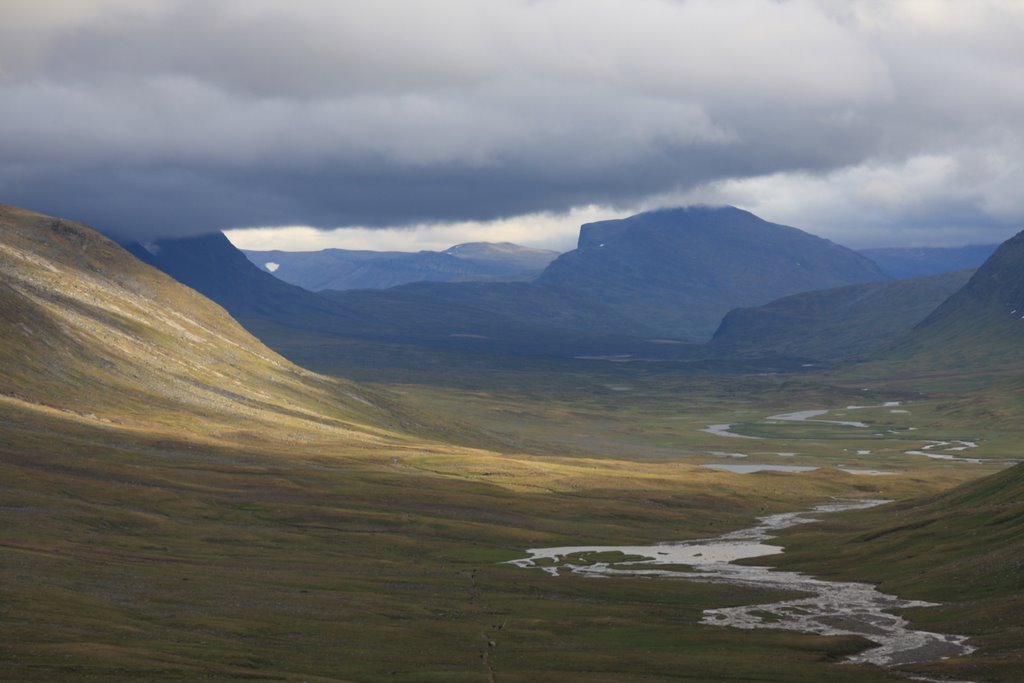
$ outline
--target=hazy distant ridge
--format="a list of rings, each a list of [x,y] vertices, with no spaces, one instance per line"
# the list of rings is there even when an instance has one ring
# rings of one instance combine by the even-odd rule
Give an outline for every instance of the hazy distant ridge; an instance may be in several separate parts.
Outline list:
[[[312,290],[381,289],[418,281],[449,282],[487,280],[516,281],[531,279],[541,272],[558,254],[553,251],[525,247],[509,243],[492,243],[478,242],[456,245],[442,252],[428,251],[413,252],[330,249],[308,252],[242,250],[244,254],[257,266],[282,280]]]
[[[885,274],[895,279],[906,279],[924,277],[944,273],[977,268],[996,251],[998,244],[972,245],[958,247],[904,247],[865,249],[858,252],[874,261]]]

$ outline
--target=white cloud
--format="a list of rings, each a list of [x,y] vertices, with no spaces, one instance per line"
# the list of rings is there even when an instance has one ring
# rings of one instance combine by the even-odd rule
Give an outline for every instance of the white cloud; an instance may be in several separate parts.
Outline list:
[[[351,227],[326,230],[305,226],[232,229],[224,232],[234,245],[242,249],[263,250],[311,251],[331,248],[383,251],[398,251],[443,250],[460,243],[481,241],[498,242],[511,242],[525,246],[563,251],[575,248],[580,226],[584,223],[623,217],[631,212],[593,205],[576,208],[569,212],[557,214],[544,212],[498,220],[424,224],[399,228],[381,228]]]
[[[124,234],[181,234],[242,225],[364,226],[368,229],[412,226],[409,241],[424,244],[493,232],[495,239],[577,206],[651,206],[692,196],[735,196],[787,215],[814,217],[841,235],[842,225],[857,226],[851,242],[883,229],[918,240],[926,227],[993,234],[1024,217],[1019,191],[1024,132],[1024,4],[1016,0],[729,0],[304,0],[173,0],[5,0],[0,34],[0,199],[86,220]]]
[[[1024,227],[1024,195],[1014,191],[1024,179],[1019,166],[1007,163],[1004,156],[973,155],[966,151],[944,155],[923,155],[896,162],[870,161],[824,174],[784,173],[712,182],[682,193],[663,195],[650,200],[652,205],[698,203],[733,204],[751,211],[768,220],[797,227],[857,248],[906,244],[945,246],[1002,241]]]

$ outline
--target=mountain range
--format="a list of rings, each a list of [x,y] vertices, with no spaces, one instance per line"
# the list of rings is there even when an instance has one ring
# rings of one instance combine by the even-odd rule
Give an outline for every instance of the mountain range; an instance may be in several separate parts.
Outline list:
[[[533,279],[559,254],[553,251],[524,247],[510,243],[475,242],[456,245],[444,251],[392,252],[334,249],[304,252],[242,250],[247,258],[262,269],[289,283],[311,290],[383,289],[406,283],[424,281],[447,282],[474,281],[513,281]]]
[[[778,297],[802,291],[886,279],[872,262],[848,249],[796,229],[765,222],[751,213],[730,207],[692,207],[639,214],[630,218],[583,225],[577,248],[558,257],[528,286],[515,289],[496,285],[452,286],[416,284],[403,288],[439,300],[504,312],[522,322],[532,318],[535,310],[544,309],[546,318],[559,317],[561,326],[580,332],[626,333],[638,337],[702,341],[712,335],[724,314],[735,307],[766,303]],[[598,314],[578,316],[584,304]]]
[[[257,267],[220,234],[126,245],[136,255],[224,306],[233,316],[277,351],[306,366],[333,371],[351,369],[353,345],[374,355],[390,348],[382,362],[405,364],[401,357],[430,349],[430,353],[476,353],[508,355],[603,356],[626,353],[632,356],[695,359],[707,355],[707,349],[698,349],[693,342],[710,337],[729,309],[766,303],[781,295],[886,278],[872,262],[848,249],[789,227],[769,223],[732,207],[698,207],[641,214],[632,218],[584,225],[577,249],[557,257],[533,282],[417,282],[382,290],[309,291],[287,283]]]
[[[631,319],[636,329],[648,334],[702,340],[711,337],[725,313],[735,307],[756,305],[799,292],[885,279],[884,274],[868,259],[844,247],[794,228],[767,222],[750,213],[731,207],[693,207],[644,213],[628,218],[583,225],[577,248],[557,258],[536,281],[566,291],[585,292],[609,305]]]
[[[769,223],[732,207],[693,207],[645,213],[626,219],[583,225],[577,248],[558,257],[531,282],[417,282],[380,290],[326,290],[314,293],[286,282],[259,268],[220,234],[126,245],[137,256],[221,304],[245,326],[290,358],[321,369],[345,368],[345,353],[360,341],[385,342],[401,357],[401,349],[430,348],[432,353],[551,354],[562,356],[621,355],[689,360],[704,358],[791,358],[809,362],[837,363],[865,357],[892,345],[965,282],[965,273],[893,282],[865,256],[793,228]],[[475,257],[493,251],[493,245],[466,245],[457,249]],[[331,254],[314,252],[300,258],[328,258]],[[694,344],[714,334],[714,340],[705,346]]]
[[[296,360],[320,368],[325,357],[343,353],[353,339],[390,344],[448,348],[455,351],[474,350],[503,353],[550,353],[569,348],[592,349],[581,337],[600,339],[599,346],[608,334],[572,332],[593,320],[602,320],[606,330],[617,322],[611,313],[583,302],[553,298],[537,302],[525,320],[499,307],[480,306],[431,296],[430,286],[449,287],[474,291],[477,286],[502,293],[510,304],[529,304],[530,299],[517,296],[520,291],[534,292],[528,283],[423,283],[384,290],[360,290],[312,292],[287,283],[256,267],[220,233],[191,237],[125,244],[126,249],[148,264],[154,266],[223,306],[231,315],[275,349]]]
[[[869,646],[862,638],[726,629],[699,623],[702,608],[766,599],[746,586],[675,582],[668,594],[661,582],[617,577],[599,582],[525,571],[507,563],[525,548],[579,543],[581,538],[627,543],[675,535],[705,539],[768,511],[783,511],[829,495],[878,495],[885,486],[901,493],[977,476],[968,468],[1000,466],[941,460],[907,466],[913,435],[822,424],[763,424],[765,450],[797,442],[803,459],[842,448],[841,462],[850,462],[857,439],[876,439],[886,450],[861,456],[908,467],[899,476],[866,478],[828,466],[807,474],[736,475],[695,465],[706,458],[740,457],[704,450],[717,436],[696,429],[723,414],[750,415],[780,400],[842,401],[865,390],[838,393],[829,376],[795,390],[801,376],[647,377],[648,369],[611,364],[634,386],[584,378],[590,398],[559,389],[546,394],[510,393],[505,404],[486,401],[504,389],[494,380],[487,391],[429,395],[428,400],[495,414],[521,439],[505,455],[424,437],[465,427],[437,411],[425,425],[407,393],[315,374],[279,356],[231,318],[227,310],[142,261],[158,265],[219,296],[253,326],[286,330],[301,344],[338,350],[342,333],[384,334],[379,310],[427,323],[450,305],[419,298],[418,288],[322,296],[281,282],[254,267],[220,235],[131,246],[139,258],[82,224],[0,205],[0,504],[5,522],[0,547],[0,585],[5,617],[0,676],[7,680],[542,680],[589,681],[641,674],[654,681],[676,680],[681,669],[707,680],[753,679],[883,681],[893,672],[833,661]],[[1020,566],[1024,468],[1017,466],[936,494],[798,529],[777,562],[817,574],[880,584],[885,590],[947,604],[904,614],[920,628],[969,634],[980,653],[914,665],[913,672],[954,679],[1015,680],[1022,663]],[[1024,317],[1024,233],[1006,242],[959,290],[965,274],[928,280],[858,284],[796,295],[735,315],[731,325],[752,325],[747,337],[781,338],[757,320],[828,336],[843,317],[869,324],[868,311],[898,303],[908,319],[923,310],[909,306],[957,290],[909,333],[899,352],[935,369],[970,353],[994,369],[971,375],[974,389],[958,399],[1019,417],[1020,373],[1000,377],[1009,393],[992,392],[994,375],[1019,356]],[[881,426],[923,415],[918,424],[936,434],[995,436],[1015,453],[1014,423],[936,421],[957,407],[947,394],[930,403],[918,394],[906,410],[864,405],[856,415]],[[527,445],[564,421],[588,451],[597,438],[624,454],[613,458],[522,454]],[[582,426],[623,419],[626,430],[594,433]],[[659,445],[656,462],[644,451],[624,452],[640,443]],[[508,282],[507,289],[557,286]],[[433,321],[438,340],[450,322]],[[771,441],[769,430],[794,429]],[[496,312],[490,324],[509,324]]]

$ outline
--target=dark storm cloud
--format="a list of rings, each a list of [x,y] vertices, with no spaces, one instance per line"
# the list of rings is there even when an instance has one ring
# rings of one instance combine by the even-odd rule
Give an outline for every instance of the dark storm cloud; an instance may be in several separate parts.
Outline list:
[[[84,0],[44,3],[8,0],[0,26],[0,200],[88,221],[106,230],[134,236],[165,235],[253,225],[388,225],[486,219],[593,204],[628,207],[693,199],[720,199],[779,212],[768,217],[811,227],[808,221],[870,232],[905,220],[908,227],[943,225],[931,203],[994,232],[1024,217],[1018,186],[1024,108],[1022,50],[1016,39],[1024,14],[1015,3],[911,3],[739,0],[726,4],[703,0],[381,0],[377,2],[172,1]],[[939,174],[918,159],[946,159]],[[804,208],[782,199],[804,193]]]

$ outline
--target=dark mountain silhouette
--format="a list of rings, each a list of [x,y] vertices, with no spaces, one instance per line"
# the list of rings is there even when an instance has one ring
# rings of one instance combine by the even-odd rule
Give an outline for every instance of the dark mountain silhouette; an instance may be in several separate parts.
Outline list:
[[[968,281],[973,272],[969,270],[916,279],[861,284],[803,293],[782,298],[759,307],[735,309],[725,316],[710,345],[716,355],[751,357],[787,356],[828,363],[843,362],[865,357],[887,348],[904,336]]]
[[[656,212],[583,226],[579,248],[556,259],[535,282],[414,283],[389,289],[311,292],[288,284],[259,269],[221,235],[132,245],[135,254],[218,302],[276,350],[301,348],[305,354],[314,338],[321,357],[340,339],[357,339],[458,350],[522,354],[586,355],[631,354],[638,356],[691,355],[692,346],[667,348],[661,340],[697,340],[711,336],[724,313],[738,306],[758,305],[795,292],[884,278],[872,262],[850,250],[798,230],[769,223],[735,208],[700,207]]]
[[[620,312],[645,333],[705,340],[713,334],[725,313],[736,307],[758,305],[798,292],[885,279],[885,275],[868,259],[844,247],[794,228],[770,223],[750,213],[731,207],[695,207],[646,212],[629,218],[583,225],[578,248],[557,258],[538,279],[536,283],[574,292],[582,292]]]
[[[766,222],[749,213],[730,207],[697,207],[645,213],[626,219],[583,225],[577,249],[560,256],[531,284],[514,288],[495,284],[447,285],[420,283],[402,288],[435,299],[491,310],[499,310],[523,322],[542,315],[578,331],[623,332],[639,337],[668,337],[696,341],[711,337],[725,313],[736,307],[763,304],[786,294],[886,278],[872,262],[848,249],[795,229]]]
[[[220,304],[237,318],[289,316],[296,314],[340,315],[340,310],[327,304],[313,293],[283,281],[255,267],[221,232],[193,237],[157,240],[152,242],[124,244],[125,248],[137,257]]]
[[[580,332],[591,319],[609,319],[604,329],[622,329],[609,311],[592,311],[585,303],[553,297],[546,308],[538,308],[533,316],[515,316],[497,307],[441,299],[413,288],[315,293],[287,283],[258,268],[222,234],[218,234],[124,245],[137,257],[222,305],[244,326],[279,351],[308,339],[332,340],[356,338],[397,343],[515,353],[558,353],[568,349],[588,351],[604,347],[604,340],[581,344],[582,337],[598,336],[593,331]],[[529,287],[523,283],[492,283],[507,301],[520,301],[519,287]],[[558,315],[548,315],[557,310],[570,317],[570,325]],[[475,282],[456,285],[471,289]]]

